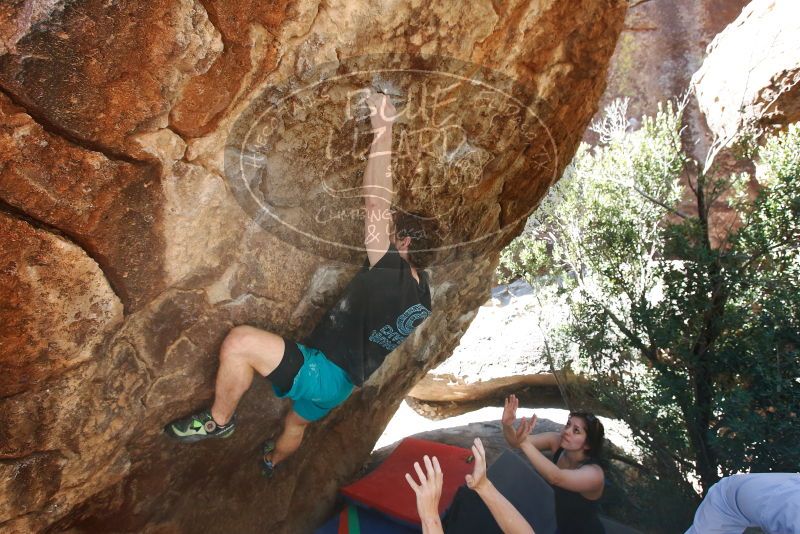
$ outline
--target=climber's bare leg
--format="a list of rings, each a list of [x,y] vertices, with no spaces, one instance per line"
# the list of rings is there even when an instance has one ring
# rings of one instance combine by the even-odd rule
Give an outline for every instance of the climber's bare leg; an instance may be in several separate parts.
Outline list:
[[[241,325],[231,329],[222,344],[219,355],[220,365],[216,378],[215,399],[210,414],[219,425],[226,425],[233,414],[240,399],[252,383],[254,372],[266,377],[276,368],[283,358],[285,343],[281,336],[251,326]]]
[[[276,465],[284,460],[296,451],[300,445],[305,431],[310,422],[299,415],[293,410],[290,410],[285,419],[283,430],[275,443],[275,449],[264,457]]]

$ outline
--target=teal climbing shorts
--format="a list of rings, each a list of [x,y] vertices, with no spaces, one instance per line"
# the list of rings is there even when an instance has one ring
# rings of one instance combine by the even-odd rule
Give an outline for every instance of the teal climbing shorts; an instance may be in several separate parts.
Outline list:
[[[304,362],[294,378],[292,386],[288,392],[284,392],[273,385],[273,389],[277,397],[282,398],[287,397],[293,400],[293,410],[304,419],[311,421],[319,420],[329,413],[332,409],[344,402],[350,395],[354,387],[341,368],[326,358],[322,351],[296,343],[303,356]]]

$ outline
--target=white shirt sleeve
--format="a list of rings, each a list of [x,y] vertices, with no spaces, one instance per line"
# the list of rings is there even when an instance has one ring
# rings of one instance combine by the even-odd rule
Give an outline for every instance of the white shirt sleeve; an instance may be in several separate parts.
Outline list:
[[[752,526],[761,528],[766,534],[800,534],[800,473],[759,473],[757,474],[740,474],[724,478],[712,487],[696,512],[693,524],[685,534],[741,534],[744,529]]]

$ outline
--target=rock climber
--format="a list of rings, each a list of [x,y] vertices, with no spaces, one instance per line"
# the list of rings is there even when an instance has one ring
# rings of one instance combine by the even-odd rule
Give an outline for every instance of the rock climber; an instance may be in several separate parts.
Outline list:
[[[209,408],[176,420],[166,425],[165,432],[171,437],[186,443],[231,436],[236,426],[235,409],[257,374],[269,379],[277,396],[292,399],[279,436],[266,442],[262,448],[262,472],[271,478],[277,466],[298,449],[308,424],[321,419],[347,399],[355,387],[360,387],[381,365],[389,353],[401,344],[432,312],[428,274],[423,270],[431,264],[438,241],[438,226],[435,219],[393,209],[392,148],[392,127],[397,116],[394,106],[386,95],[370,90],[365,102],[369,105],[373,139],[363,179],[364,218],[364,242],[367,258],[338,301],[326,314],[308,338],[299,343],[249,325],[235,326],[221,344],[213,405]]]

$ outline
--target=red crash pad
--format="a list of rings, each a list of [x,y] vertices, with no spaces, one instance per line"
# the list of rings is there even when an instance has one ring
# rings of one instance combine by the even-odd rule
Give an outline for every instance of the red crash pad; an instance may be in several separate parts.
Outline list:
[[[437,457],[444,474],[442,495],[439,504],[440,515],[448,508],[457,490],[465,481],[465,475],[472,472],[473,466],[472,451],[463,448],[415,438],[405,438],[381,465],[365,477],[354,483],[341,489],[340,493],[352,501],[379,511],[390,517],[407,523],[419,525],[420,522],[416,507],[416,497],[404,476],[409,472],[418,482],[418,477],[412,465],[418,460],[424,471],[423,456]]]

